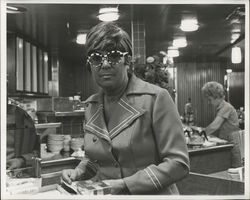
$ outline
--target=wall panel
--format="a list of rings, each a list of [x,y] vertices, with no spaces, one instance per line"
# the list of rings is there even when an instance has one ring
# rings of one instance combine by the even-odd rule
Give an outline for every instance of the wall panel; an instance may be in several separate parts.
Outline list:
[[[32,45],[31,50],[32,51],[31,56],[31,61],[32,71],[31,69],[32,73],[32,92],[37,92],[37,84],[38,86],[37,82],[38,78],[37,80],[37,47]]]
[[[23,39],[22,39],[18,37],[16,39],[16,46],[17,44],[16,51],[16,90],[23,91],[24,89],[24,61],[23,63],[24,48]]]
[[[228,75],[228,83],[229,93],[228,91],[229,102],[237,109],[241,108],[239,107],[244,107],[244,93],[245,85],[244,76],[245,76],[244,72],[233,72]]]
[[[25,49],[24,47],[25,52],[24,57],[24,90],[28,92],[32,91],[31,90],[31,46],[29,42],[24,42],[25,46],[24,44]]]
[[[195,114],[195,121],[196,125],[204,127],[210,123],[214,116],[215,111],[212,107],[208,105],[207,101],[203,98],[201,93],[201,89],[204,84],[209,81],[215,81],[220,82],[222,85],[224,81],[224,76],[225,70],[223,66],[219,63],[176,63],[177,71],[177,104],[180,115],[183,115],[184,111],[184,106],[189,96],[191,98],[191,102],[194,108]]]

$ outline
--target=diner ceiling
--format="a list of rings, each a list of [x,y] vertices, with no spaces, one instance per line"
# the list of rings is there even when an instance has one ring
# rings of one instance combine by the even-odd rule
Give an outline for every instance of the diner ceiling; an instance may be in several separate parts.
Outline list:
[[[133,4],[119,4],[120,18],[117,22],[129,32],[131,32],[131,20],[140,20],[145,22],[146,50],[146,56],[156,55],[162,50],[166,51],[168,46],[172,45],[173,36],[179,34],[183,34],[179,27],[181,19],[182,13],[188,11],[196,12],[200,27],[196,32],[185,32],[188,43],[187,47],[180,49],[180,58],[196,58],[205,56],[212,57],[217,56],[226,57],[230,57],[229,49],[232,47],[231,40],[233,30],[237,28],[240,33],[240,37],[234,44],[239,42],[244,51],[245,25],[245,9],[244,4],[156,4],[147,5],[143,4],[131,5]],[[7,5],[18,6],[25,8],[26,12],[19,14],[7,13],[7,30],[10,32],[15,32],[37,42],[45,48],[53,51],[57,50],[65,56],[74,61],[80,61],[85,54],[84,46],[77,45],[75,42],[76,34],[81,31],[83,32],[88,31],[91,27],[99,22],[97,16],[100,4],[9,4]]]

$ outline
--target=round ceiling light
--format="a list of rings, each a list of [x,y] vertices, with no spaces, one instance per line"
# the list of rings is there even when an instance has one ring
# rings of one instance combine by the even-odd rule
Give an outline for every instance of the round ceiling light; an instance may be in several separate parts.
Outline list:
[[[181,25],[180,27],[182,31],[189,32],[195,31],[198,30],[199,26],[197,20],[198,19],[184,19],[183,21],[182,19]]]
[[[175,57],[178,57],[179,55],[179,50],[176,48],[171,47],[169,48],[168,49],[167,53],[168,57],[173,57],[171,58]]]
[[[179,37],[175,37],[173,41],[173,46],[179,48],[186,47],[187,45],[187,41],[185,36],[181,36]]]
[[[86,38],[87,34],[85,33],[80,33],[77,35],[76,42],[76,43],[82,45],[86,43]]]
[[[180,28],[181,30],[186,32],[190,32],[198,30],[199,26],[197,16],[195,12],[193,12],[189,11],[191,12],[186,12],[182,14],[182,18]]]
[[[99,19],[99,20],[107,22],[114,21],[115,21],[119,19],[119,15],[118,8],[116,7],[106,7],[104,8],[100,8],[98,17]]]

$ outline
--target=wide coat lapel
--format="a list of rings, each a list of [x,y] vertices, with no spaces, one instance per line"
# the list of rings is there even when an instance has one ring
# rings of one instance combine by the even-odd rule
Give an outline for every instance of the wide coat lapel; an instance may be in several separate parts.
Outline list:
[[[108,127],[109,127],[109,134],[111,139],[113,139],[115,137],[125,129],[135,120],[142,115],[145,111],[130,104],[127,99],[125,95],[119,100],[117,107],[116,105],[116,108],[112,116],[110,119]]]
[[[114,109],[108,125],[107,126],[104,119],[103,108],[103,95],[102,91],[97,94],[93,95],[85,101],[86,105],[89,105],[89,108],[86,109],[86,120],[85,129],[100,137],[101,137],[110,141],[111,140],[118,135],[125,129],[129,127],[133,122],[145,112],[139,105],[135,105],[130,99],[133,99],[133,95],[143,94],[148,93],[152,94],[156,93],[150,89],[152,88],[145,87],[145,84],[139,79],[133,75],[131,76],[129,83],[128,88],[118,102]]]
[[[100,91],[100,93],[93,95],[85,101],[86,106],[85,121],[85,129],[98,136],[109,141],[110,141],[109,135],[104,118],[103,109],[103,105],[102,94]]]

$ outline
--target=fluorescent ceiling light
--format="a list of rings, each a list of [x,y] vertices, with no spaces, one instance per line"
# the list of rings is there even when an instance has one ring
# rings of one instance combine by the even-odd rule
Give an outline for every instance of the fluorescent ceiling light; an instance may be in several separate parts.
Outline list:
[[[16,7],[11,6],[7,6],[7,9],[15,11],[18,11],[18,8]]]
[[[13,14],[17,14],[26,12],[28,10],[26,8],[22,7],[11,6],[7,5],[6,7],[7,9],[7,13]]]
[[[86,38],[87,34],[85,33],[80,33],[77,35],[76,42],[77,43],[82,45],[86,43]]]
[[[227,74],[228,73],[232,73],[232,69],[226,69]]]
[[[187,41],[185,36],[180,36],[182,37],[175,37],[173,41],[173,46],[179,48],[188,46],[187,45]]]
[[[98,17],[99,19],[99,20],[107,22],[111,21],[115,21],[119,19],[119,17],[118,8],[116,7],[108,7],[104,8],[100,8]]]
[[[241,51],[240,47],[234,47],[232,48],[231,59],[232,63],[236,64],[241,63],[242,58]]]

